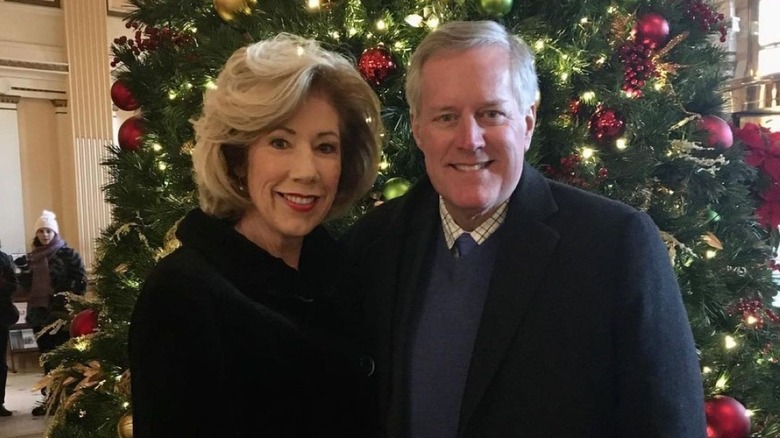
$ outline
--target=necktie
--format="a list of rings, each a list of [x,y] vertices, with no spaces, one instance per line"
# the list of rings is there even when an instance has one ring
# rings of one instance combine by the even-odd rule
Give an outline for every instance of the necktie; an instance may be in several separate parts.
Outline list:
[[[469,233],[463,233],[455,240],[455,247],[457,251],[456,257],[463,257],[467,255],[469,251],[470,251],[478,245]]]

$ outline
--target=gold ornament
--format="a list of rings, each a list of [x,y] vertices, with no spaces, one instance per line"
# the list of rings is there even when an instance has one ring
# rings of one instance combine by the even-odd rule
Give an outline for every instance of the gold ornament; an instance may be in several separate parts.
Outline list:
[[[660,231],[661,236],[666,246],[671,263],[674,265],[676,260],[676,248],[682,244],[671,234],[665,231]]]
[[[191,140],[190,140],[181,145],[181,152],[188,155],[191,155],[193,150],[195,146],[195,143]]]
[[[635,14],[627,14],[615,13],[610,23],[610,29],[608,41],[613,48],[617,48],[630,37],[632,27],[632,23],[636,20]]]
[[[257,2],[257,0],[213,0],[215,10],[222,19],[226,21],[231,21],[240,13],[247,15],[251,14],[252,8]]]
[[[180,218],[166,233],[164,237],[164,246],[156,251],[155,258],[158,260],[168,255],[174,251],[181,246],[181,242],[176,238],[176,231],[181,220]]]
[[[117,426],[117,433],[120,438],[133,438],[133,420],[132,413],[127,413],[118,420]]]
[[[702,240],[709,246],[719,250],[723,250],[723,245],[722,243],[715,234],[711,232],[707,232],[706,234],[702,236]]]

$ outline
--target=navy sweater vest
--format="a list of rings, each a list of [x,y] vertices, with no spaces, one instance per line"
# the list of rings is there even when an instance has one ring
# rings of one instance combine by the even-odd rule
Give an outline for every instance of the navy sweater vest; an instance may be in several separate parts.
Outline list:
[[[461,404],[471,357],[481,316],[488,290],[498,242],[494,234],[464,257],[456,258],[446,246],[442,231],[440,232],[428,284],[422,284],[413,317],[413,329],[410,336],[410,356],[407,368],[409,387],[409,438],[453,438],[457,436]]]

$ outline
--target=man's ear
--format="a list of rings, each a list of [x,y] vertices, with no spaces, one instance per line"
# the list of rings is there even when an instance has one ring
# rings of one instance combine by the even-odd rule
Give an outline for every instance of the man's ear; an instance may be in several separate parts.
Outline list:
[[[536,118],[536,104],[531,105],[525,115],[524,119],[526,126],[526,137],[528,141],[526,145],[526,152],[530,146],[530,141],[532,137],[535,128]]]
[[[422,149],[421,144],[419,138],[419,131],[418,120],[413,113],[410,112],[410,122],[412,134],[416,144],[418,148]]]

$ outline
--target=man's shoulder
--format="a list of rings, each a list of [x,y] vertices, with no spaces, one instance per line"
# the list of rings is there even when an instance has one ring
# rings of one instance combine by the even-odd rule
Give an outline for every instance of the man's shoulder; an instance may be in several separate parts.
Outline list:
[[[348,251],[355,248],[367,245],[367,241],[373,241],[399,227],[402,222],[405,203],[401,199],[397,198],[375,207],[366,213],[339,238],[339,243]]]
[[[551,191],[556,202],[561,210],[571,210],[578,213],[592,213],[602,215],[616,215],[621,216],[630,215],[636,213],[637,209],[627,204],[600,194],[592,192],[576,187],[552,180],[548,180]]]
[[[421,181],[416,184],[404,195],[385,202],[375,207],[360,218],[345,234],[346,239],[341,239],[349,241],[356,236],[381,236],[388,232],[400,232],[407,222],[413,221],[416,214],[420,212],[422,208],[430,203],[434,203],[438,196],[427,181]]]

